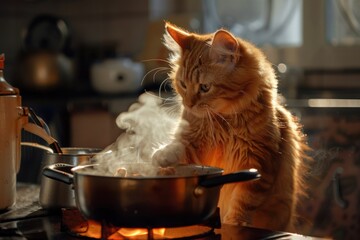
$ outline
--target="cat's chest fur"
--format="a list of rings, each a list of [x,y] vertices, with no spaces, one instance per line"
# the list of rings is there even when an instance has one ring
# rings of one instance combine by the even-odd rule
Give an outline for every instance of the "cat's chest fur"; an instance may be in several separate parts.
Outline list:
[[[248,136],[249,134],[245,126],[239,123],[235,124],[233,120],[222,118],[214,118],[212,119],[188,119],[190,128],[185,135],[186,141],[195,151],[197,161],[202,164],[224,168],[225,170],[229,168],[227,165],[231,164],[235,161],[238,162],[242,159],[246,158],[246,151],[249,147],[250,141]]]
[[[265,111],[256,111],[260,113],[255,115],[253,111],[225,118],[224,116],[215,118],[195,118],[185,113],[182,117],[189,122],[189,129],[185,132],[183,136],[187,145],[187,154],[190,161],[200,164],[215,166],[222,168],[227,172],[241,169],[255,167],[252,163],[254,158],[267,158],[274,157],[277,153],[279,149],[279,142],[273,140],[279,138],[280,134],[279,130],[274,123],[274,118],[269,117],[274,113],[268,109]]]

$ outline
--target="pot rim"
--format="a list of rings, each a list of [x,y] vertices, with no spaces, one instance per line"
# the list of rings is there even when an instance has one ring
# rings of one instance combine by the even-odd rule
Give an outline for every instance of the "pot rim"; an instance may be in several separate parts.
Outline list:
[[[79,165],[72,168],[71,167],[71,171],[74,175],[85,176],[100,178],[105,178],[123,180],[165,180],[187,178],[197,178],[202,177],[222,175],[224,171],[222,168],[215,167],[202,165],[190,164],[180,164],[174,167],[177,168],[190,168],[199,169],[204,172],[200,172],[197,174],[191,174],[193,175],[187,174],[182,175],[180,174],[167,175],[151,176],[126,176],[128,177],[121,176],[105,175],[101,175],[101,173],[91,172],[84,172],[87,170],[82,170],[88,168],[93,167],[101,164],[87,164],[85,165]]]

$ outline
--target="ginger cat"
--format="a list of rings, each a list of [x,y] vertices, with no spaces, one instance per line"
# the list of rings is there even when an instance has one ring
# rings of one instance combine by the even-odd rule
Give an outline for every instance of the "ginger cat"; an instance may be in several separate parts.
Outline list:
[[[202,35],[188,32],[166,22],[165,44],[172,53],[170,58],[172,70],[169,75],[174,89],[182,101],[182,117],[188,124],[185,129],[181,130],[174,141],[153,155],[153,160],[162,165],[168,165],[178,162],[186,162],[223,168],[225,173],[233,172],[245,169],[256,168],[261,174],[261,180],[255,181],[224,185],[220,194],[219,204],[222,223],[231,224],[244,224],[267,229],[293,231],[299,194],[304,193],[304,174],[307,168],[305,152],[307,148],[301,129],[291,114],[277,100],[277,79],[271,65],[261,51],[250,43],[234,36],[226,30],[219,30],[212,34]]]

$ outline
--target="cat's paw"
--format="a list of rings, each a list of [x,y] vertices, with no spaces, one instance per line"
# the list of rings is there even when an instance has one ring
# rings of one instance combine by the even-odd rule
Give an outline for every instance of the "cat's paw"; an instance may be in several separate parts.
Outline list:
[[[237,225],[239,224],[235,217],[229,214],[228,214],[226,215],[225,215],[223,219],[223,223],[231,225]]]
[[[226,224],[232,225],[249,226],[250,226],[249,219],[248,219],[243,216],[244,217],[240,217],[236,214],[232,213],[228,213],[223,217],[223,221],[222,222]]]
[[[153,154],[152,159],[153,164],[156,165],[164,167],[174,165],[182,161],[183,160],[184,152],[184,148],[182,144],[178,143],[179,144],[172,143],[161,149],[160,149]]]
[[[153,165],[155,165],[163,167],[174,165],[177,161],[177,160],[176,156],[174,156],[165,151],[161,150],[159,150],[155,152],[152,158]]]

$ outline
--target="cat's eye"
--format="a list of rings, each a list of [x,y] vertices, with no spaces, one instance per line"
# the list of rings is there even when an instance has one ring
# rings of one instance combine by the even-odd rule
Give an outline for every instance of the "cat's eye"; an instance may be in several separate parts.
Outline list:
[[[182,88],[186,89],[186,85],[184,81],[180,80],[180,84]]]
[[[200,84],[200,86],[199,87],[201,92],[205,93],[209,91],[210,89],[210,84]]]

